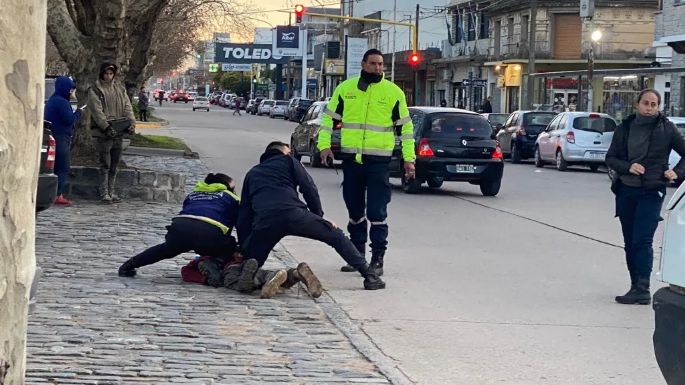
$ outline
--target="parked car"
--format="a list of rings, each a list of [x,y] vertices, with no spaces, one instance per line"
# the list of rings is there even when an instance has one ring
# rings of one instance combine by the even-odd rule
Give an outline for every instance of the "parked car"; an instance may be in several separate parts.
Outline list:
[[[312,100],[303,98],[295,98],[295,102],[289,106],[287,114],[286,119],[293,121],[299,122],[312,104],[313,102]]]
[[[309,164],[313,167],[321,167],[320,153],[317,148],[318,136],[320,131],[323,114],[328,102],[314,102],[305,113],[300,122],[291,135],[290,141],[292,154],[296,159],[301,160],[302,156],[308,156],[310,161]],[[337,159],[340,154],[340,124],[336,127],[334,127],[331,142],[331,149]]]
[[[187,92],[183,91],[178,91],[171,95],[171,99],[174,103],[184,101],[182,102],[188,103],[189,101],[189,97]]]
[[[285,117],[286,115],[286,110],[288,103],[288,101],[282,100],[277,100],[272,107],[269,114],[270,118],[281,117]]]
[[[480,115],[485,117],[489,122],[492,127],[494,135],[503,127],[506,121],[510,114],[502,113],[484,113]]]
[[[389,166],[391,177],[401,178],[403,190],[408,193],[418,193],[423,183],[427,183],[430,188],[440,188],[444,181],[461,181],[479,185],[483,196],[495,196],[499,193],[503,171],[503,154],[497,142],[492,137],[492,129],[487,119],[477,113],[453,108],[431,107],[411,107],[409,111],[414,125],[415,149],[417,157],[416,164],[416,178],[408,181],[404,175],[401,146],[398,140]]]
[[[153,98],[155,101],[159,101],[160,90],[161,91],[163,91],[164,90],[159,89],[155,89],[153,92]],[[163,100],[169,100],[169,92],[165,90],[162,99]]]
[[[202,110],[206,110],[208,113],[210,109],[209,105],[209,101],[207,97],[199,96],[194,99],[193,101],[192,107],[193,111],[195,111],[199,109]]]
[[[520,163],[521,160],[530,158],[534,156],[535,144],[537,137],[548,125],[557,114],[553,112],[539,111],[515,111],[509,117],[503,128],[495,135],[500,145],[505,156],[510,156],[513,163]]]
[[[194,101],[198,96],[198,93],[193,91],[187,93],[189,102],[190,101]]]
[[[251,99],[247,106],[246,107],[246,112],[251,114],[254,115],[257,113],[257,109],[263,99],[264,98],[254,98],[256,99]]]
[[[589,166],[592,171],[597,171],[600,165],[605,164],[605,157],[612,140],[617,123],[610,115],[600,113],[578,112],[563,112],[556,116],[537,138],[534,151],[535,165],[542,168],[545,163],[554,163],[559,171],[564,171],[571,165],[582,165]]]
[[[57,177],[54,173],[54,168],[56,149],[56,142],[54,138],[51,134],[51,128],[52,124],[48,121],[44,121],[42,139],[42,144],[40,152],[40,159],[36,199],[36,212],[44,211],[52,206],[57,196]]]
[[[257,115],[262,116],[260,115],[270,114],[271,109],[274,104],[275,104],[275,100],[266,99],[268,100],[263,100],[260,104],[257,110]]]

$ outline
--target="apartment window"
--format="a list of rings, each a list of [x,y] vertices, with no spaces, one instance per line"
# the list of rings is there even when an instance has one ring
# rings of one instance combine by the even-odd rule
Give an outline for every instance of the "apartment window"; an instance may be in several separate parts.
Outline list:
[[[474,21],[475,15],[476,14],[471,13],[467,14],[467,29],[468,27],[467,40],[471,41],[475,40],[475,25]]]
[[[501,23],[502,25],[501,20],[497,20],[495,23],[493,31],[494,35],[494,54],[496,57],[500,55],[501,45]]]
[[[480,13],[480,24],[479,39],[489,38],[490,21],[488,15],[487,17],[484,13]]]
[[[507,30],[508,44],[513,44],[514,38],[514,33],[513,35],[514,29],[514,18],[508,18],[507,26]]]
[[[456,31],[456,42],[461,42],[463,39],[463,32],[462,17],[460,14],[456,14],[454,18],[454,23]]]
[[[530,16],[528,15],[523,15],[521,19],[521,33],[520,40],[522,41],[526,41],[528,40],[529,30],[529,22]]]

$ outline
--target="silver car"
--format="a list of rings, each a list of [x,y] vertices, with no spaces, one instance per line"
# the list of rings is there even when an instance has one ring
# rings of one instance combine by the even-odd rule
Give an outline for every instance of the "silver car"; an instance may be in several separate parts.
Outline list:
[[[289,102],[284,100],[277,100],[271,109],[269,115],[271,118],[275,118],[276,116],[285,118],[286,116],[286,110]]]
[[[605,161],[606,154],[611,143],[617,123],[612,117],[606,114],[585,112],[564,112],[557,115],[549,124],[543,132],[539,134],[535,144],[535,165],[542,168],[545,163],[554,163],[559,171],[565,171],[570,165],[588,165],[592,171],[596,171]]]
[[[261,116],[261,115],[265,114],[269,114],[271,109],[275,102],[274,100],[270,100],[266,99],[268,100],[263,100],[260,104],[257,109],[257,115]]]

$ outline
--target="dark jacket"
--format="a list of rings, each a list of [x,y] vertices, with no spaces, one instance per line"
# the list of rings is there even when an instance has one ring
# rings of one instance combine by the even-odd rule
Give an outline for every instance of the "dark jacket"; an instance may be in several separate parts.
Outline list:
[[[75,84],[70,77],[61,76],[57,78],[55,82],[55,89],[54,93],[47,102],[44,107],[44,119],[52,123],[52,131],[53,135],[58,135],[73,136],[75,123],[79,120],[81,113],[80,108],[73,112],[69,99],[69,95],[72,88],[75,88]]]
[[[178,216],[195,218],[215,225],[221,229],[225,234],[229,234],[232,228],[236,225],[239,209],[239,198],[231,192],[222,184],[216,183],[212,184],[208,184],[204,182],[199,182],[194,189],[185,199],[183,203],[183,207]]]
[[[616,171],[619,176],[639,179],[642,186],[648,188],[659,188],[667,185],[668,181],[663,174],[668,168],[669,153],[674,150],[681,155],[681,159],[674,169],[680,179],[685,173],[685,139],[672,122],[667,119],[664,115],[660,114],[655,127],[650,135],[648,151],[646,158],[640,162],[647,170],[643,176],[634,176],[629,171],[631,164],[628,155],[628,145],[629,127],[637,115],[632,114],[623,121],[615,130],[612,141],[606,156],[606,163],[608,167]]]
[[[241,202],[237,228],[239,240],[242,244],[252,229],[270,225],[283,216],[294,210],[308,210],[317,215],[324,216],[317,188],[312,179],[300,162],[291,156],[282,154],[279,150],[270,150],[261,155],[260,164],[255,166],[247,173],[242,187]],[[297,187],[305,199],[306,204],[299,199]]]
[[[149,102],[149,100],[148,96],[146,92],[140,91],[138,97],[138,104],[139,110],[147,110]]]
[[[492,106],[489,100],[486,100],[482,107],[482,112],[485,113],[492,113]]]

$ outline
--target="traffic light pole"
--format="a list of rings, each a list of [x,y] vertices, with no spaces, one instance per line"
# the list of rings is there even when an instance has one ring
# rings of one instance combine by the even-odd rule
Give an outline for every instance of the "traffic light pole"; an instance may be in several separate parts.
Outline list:
[[[419,105],[419,97],[420,93],[419,86],[419,81],[418,77],[419,75],[419,71],[414,71],[413,82],[413,88],[414,92],[413,105],[415,106]],[[416,15],[414,31],[414,44],[416,44],[418,40],[419,13],[420,12],[419,8],[419,4],[416,4]],[[414,47],[414,52],[418,51],[416,45]]]
[[[307,32],[306,28],[301,30],[302,36],[302,74],[301,93],[300,98],[307,98],[307,71],[308,73],[307,64]]]

